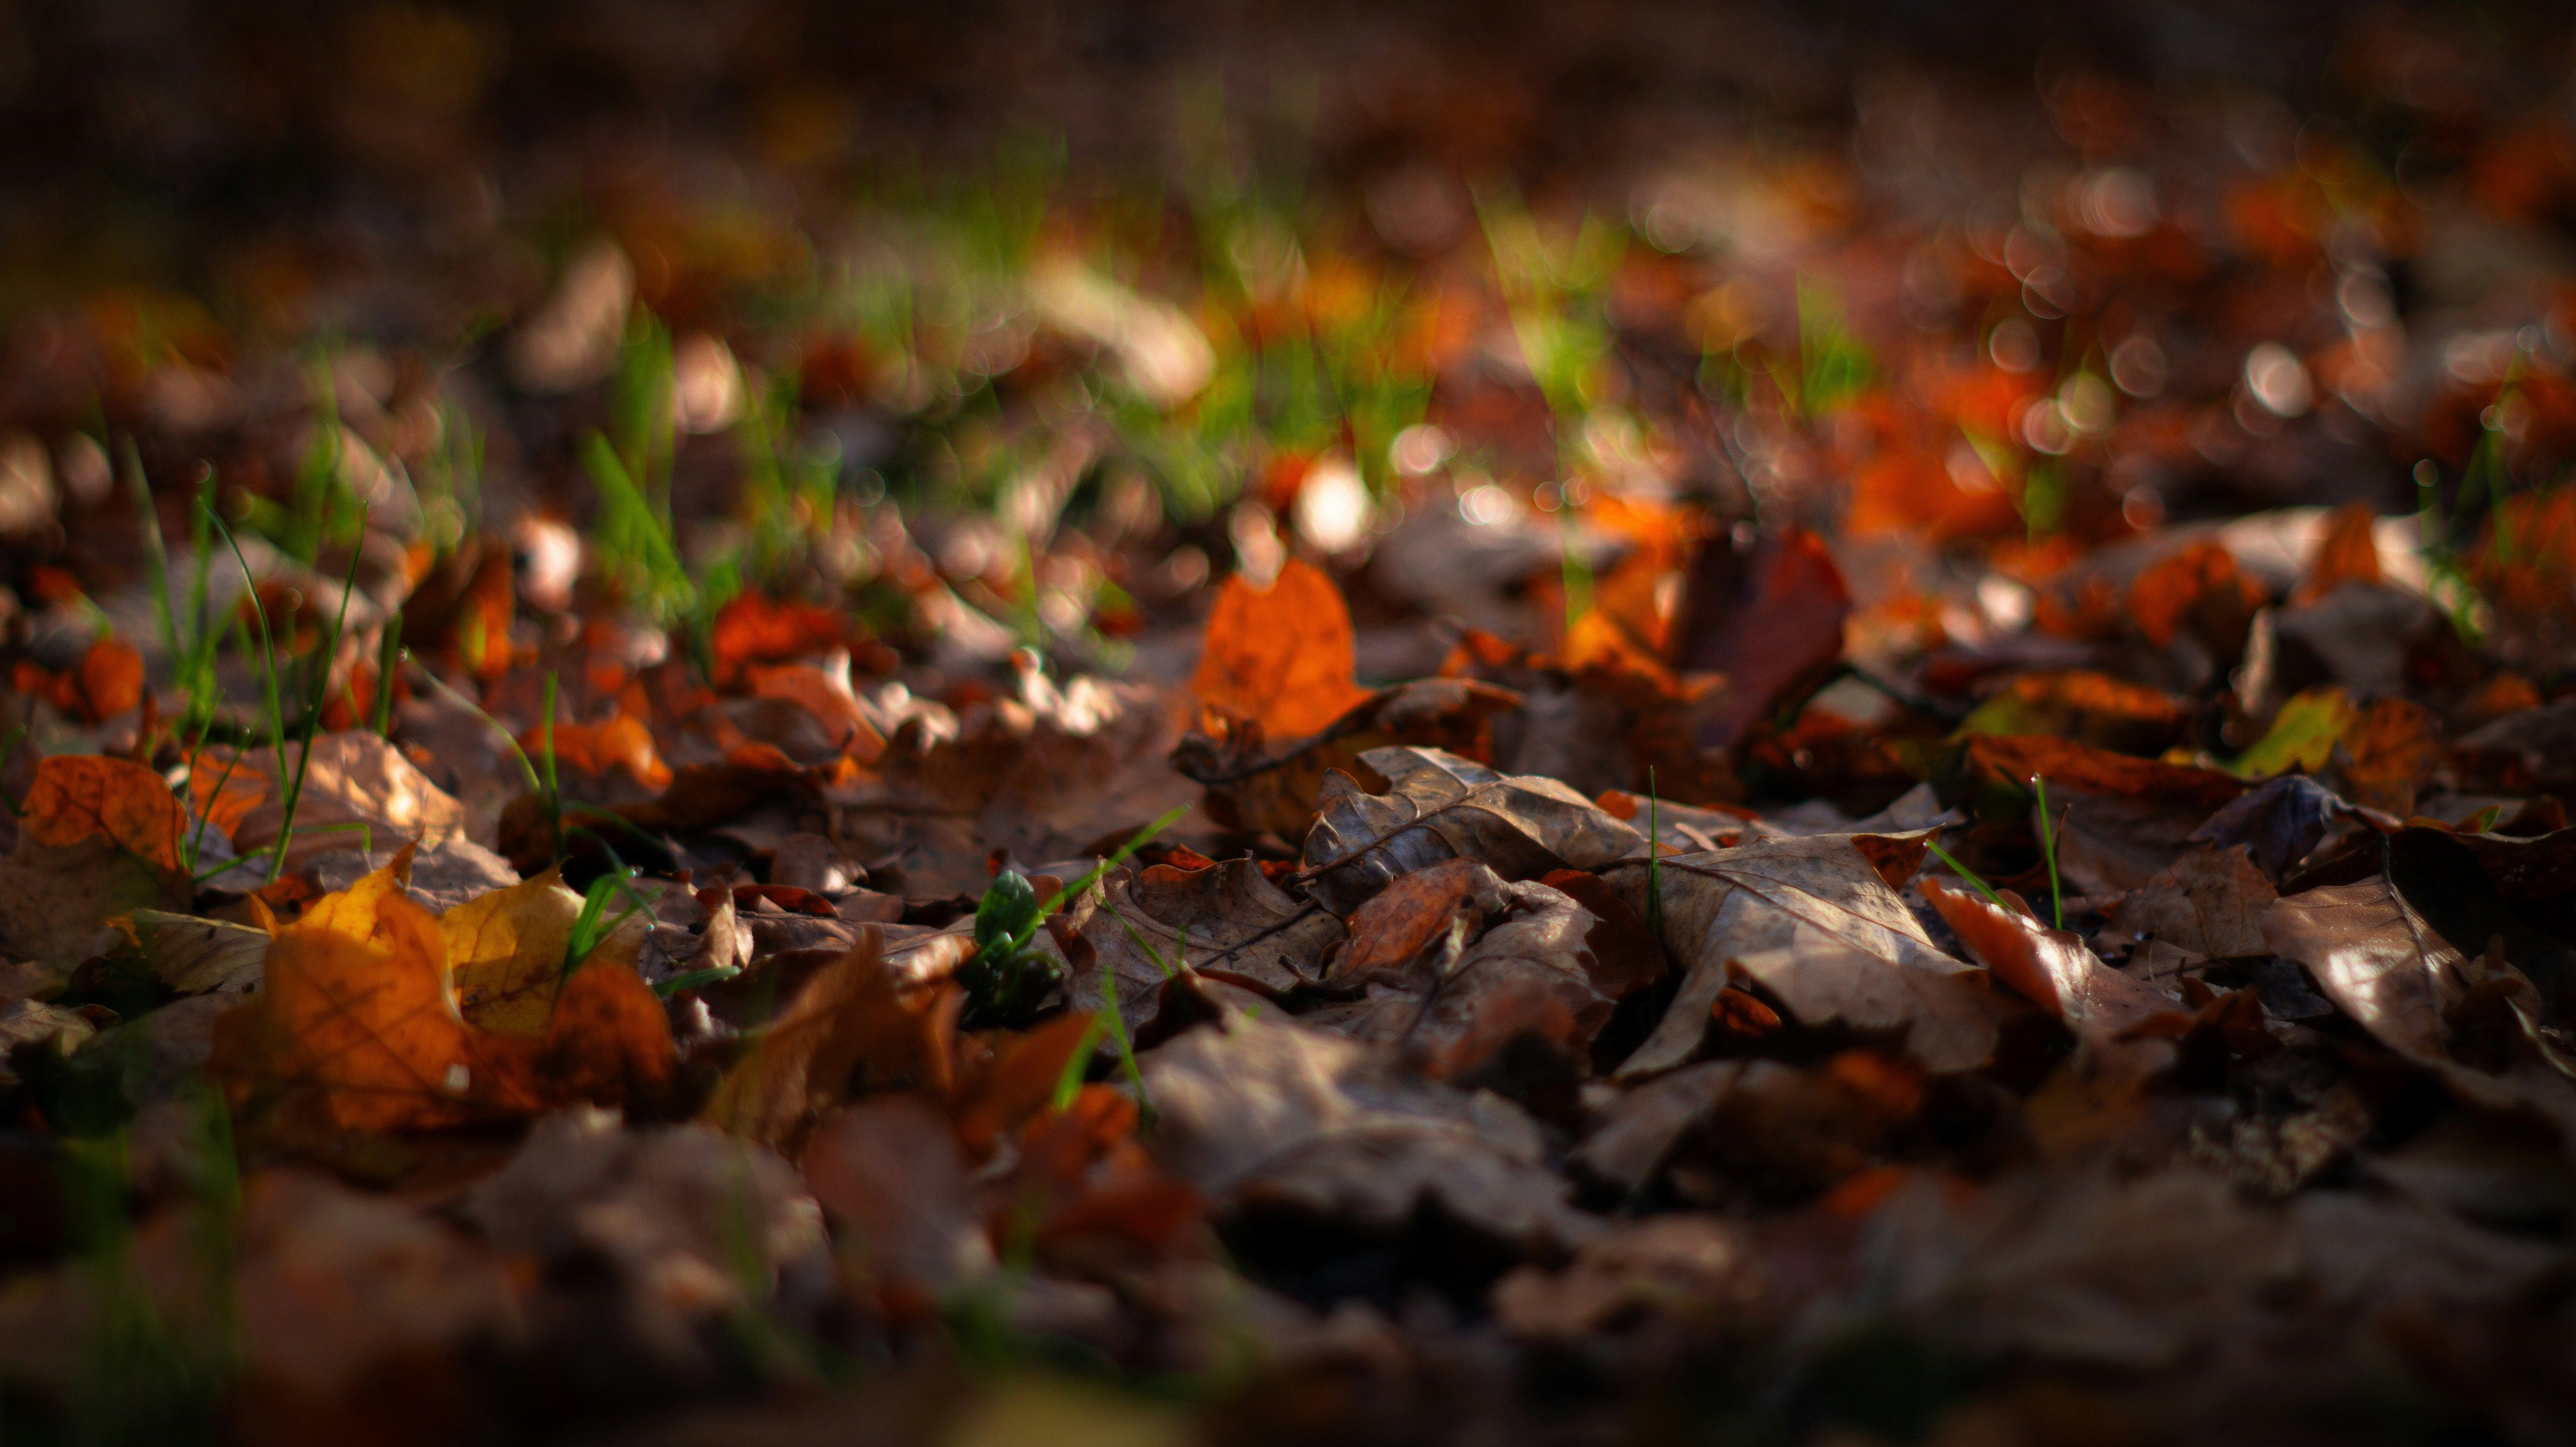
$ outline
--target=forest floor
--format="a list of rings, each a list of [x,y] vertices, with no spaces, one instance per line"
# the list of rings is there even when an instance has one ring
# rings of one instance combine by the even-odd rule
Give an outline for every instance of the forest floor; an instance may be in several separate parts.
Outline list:
[[[304,40],[220,25],[91,49],[0,98],[82,140],[30,166],[0,252],[0,1438],[40,1442],[911,1442],[2560,1443],[2576,1420],[2576,102],[2568,34],[2376,13],[2329,29],[2306,79],[2049,48],[2014,73],[1877,60],[1777,21],[1559,10],[1501,57],[1389,21],[1309,38],[1307,80],[1246,92],[1152,50],[990,22],[955,71],[833,90],[771,6],[712,6],[692,27],[642,4],[602,37],[426,7],[368,7]],[[916,145],[985,83],[1044,94],[1041,119]],[[31,64],[77,35],[30,21]]]

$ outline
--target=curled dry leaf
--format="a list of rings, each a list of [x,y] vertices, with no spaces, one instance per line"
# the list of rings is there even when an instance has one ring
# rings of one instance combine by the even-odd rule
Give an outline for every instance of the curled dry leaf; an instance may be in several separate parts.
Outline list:
[[[1506,1046],[1524,1037],[1543,1041],[1581,1070],[1593,1039],[1608,1021],[1616,1000],[1595,982],[1606,970],[1590,946],[1600,921],[1570,896],[1540,883],[1503,884],[1475,861],[1460,860],[1438,868],[1473,872],[1438,932],[1391,966],[1372,967],[1361,1000],[1311,1012],[1302,1019],[1316,1027],[1399,1047],[1406,1060],[1436,1080],[1471,1075],[1497,1058]]]
[[[1454,858],[1478,859],[1507,880],[1534,879],[1561,868],[1595,869],[1645,849],[1638,831],[1558,781],[1534,776],[1511,777],[1437,749],[1390,747],[1365,753],[1361,761],[1390,782],[1386,795],[1369,795],[1349,776],[1337,772],[1326,779],[1319,818],[1305,843],[1303,871],[1309,895],[1345,917],[1401,875]]]
[[[1201,708],[1197,724],[1172,752],[1171,767],[1206,787],[1205,807],[1215,821],[1248,834],[1268,830],[1288,839],[1300,838],[1314,817],[1318,795],[1328,770],[1350,771],[1365,751],[1395,745],[1435,748],[1480,761],[1491,759],[1493,718],[1524,704],[1520,693],[1470,679],[1433,677],[1384,687],[1304,742],[1271,741],[1258,721],[1218,708]]]
[[[141,951],[155,979],[178,995],[256,992],[264,977],[265,958],[272,938],[268,930],[204,917],[142,908],[117,921]]]
[[[1763,542],[1750,559],[1740,559],[1723,536],[1704,543],[1689,572],[1686,597],[1674,631],[1678,664],[1686,669],[1725,675],[1728,688],[1718,707],[1698,722],[1697,742],[1704,750],[1729,750],[1793,691],[1809,686],[1842,657],[1845,625],[1852,612],[1851,595],[1826,543],[1813,533],[1794,529]]]
[[[786,1147],[801,1140],[815,1113],[863,1085],[881,1088],[908,1083],[945,1099],[952,1083],[954,1026],[963,998],[952,985],[906,991],[888,965],[880,932],[870,928],[856,947],[810,978],[779,1017],[754,1038],[748,1052],[727,1071],[704,1109],[705,1118],[729,1132]]]
[[[1152,1147],[1160,1163],[1228,1208],[1277,1207],[1381,1232],[1397,1229],[1428,1201],[1468,1228],[1524,1250],[1563,1249],[1596,1235],[1598,1223],[1566,1204],[1566,1184],[1545,1166],[1539,1129],[1519,1108],[1487,1092],[1461,1092],[1408,1072],[1384,1049],[1283,1022],[1239,1017],[1195,1029],[1142,1057],[1147,1089],[1159,1116]]]
[[[488,845],[495,826],[440,788],[387,739],[366,730],[348,730],[316,736],[298,797],[288,854],[291,862],[338,850],[382,849],[398,841],[416,840],[432,850],[457,834]],[[190,781],[201,811],[234,813],[230,829],[235,848],[244,854],[275,845],[284,821],[282,789],[274,775],[279,763],[274,751],[207,749],[198,755]],[[291,777],[299,758],[291,745],[285,762]]]
[[[2025,910],[2008,909],[1978,895],[1928,878],[1922,886],[1926,898],[1967,947],[1999,978],[2058,1017],[2087,1045],[2099,1047],[2160,1022],[2180,1025],[2188,1019],[2168,997],[2104,964],[2074,933],[2045,926]]]
[[[1089,960],[1076,957],[1070,997],[1086,1008],[1101,1001],[1101,976],[1106,973],[1131,1033],[1151,1026],[1160,1015],[1165,984],[1182,968],[1275,998],[1323,976],[1325,957],[1345,939],[1344,923],[1317,905],[1294,900],[1265,877],[1255,861],[1245,858],[1189,869],[1159,864],[1109,881],[1102,906],[1081,920],[1079,937],[1089,945]]]
[[[1626,1075],[1672,1068],[1695,1054],[1719,994],[1736,979],[1758,983],[1802,1022],[1900,1034],[1910,1056],[1936,1072],[1970,1069],[1991,1056],[2002,1014],[1979,972],[1936,948],[1892,885],[1910,877],[1927,850],[1920,836],[1818,835],[1792,839],[1750,841],[1733,849],[1664,859],[1653,884],[1644,861],[1626,861],[1602,874],[1633,911],[1661,921],[1662,942],[1689,971],[1662,1021],[1619,1070]]]
[[[1369,696],[1355,681],[1353,634],[1348,609],[1331,577],[1301,559],[1290,558],[1266,589],[1237,573],[1220,590],[1209,619],[1201,661],[1190,687],[1200,701],[1254,719],[1272,739],[1300,738],[1320,732]]]
[[[2446,1062],[2444,1016],[2470,989],[2463,955],[2433,931],[2381,876],[2355,884],[2325,887],[2278,899],[2264,914],[2262,926],[2269,949],[2304,966],[2323,992],[2349,1017],[2394,1051],[2420,1062]]]

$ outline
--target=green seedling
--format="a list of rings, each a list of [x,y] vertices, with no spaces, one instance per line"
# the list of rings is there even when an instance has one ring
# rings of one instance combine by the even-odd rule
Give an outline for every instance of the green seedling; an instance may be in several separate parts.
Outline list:
[[[2064,929],[2062,888],[2057,855],[2058,830],[2051,826],[2044,776],[2034,774],[2031,780],[2036,796],[2042,845],[2049,877],[2052,907],[2052,927]]]
[[[1928,848],[1944,865],[1983,894],[1988,899],[1999,907],[2009,910],[2009,906],[1999,893],[1978,875],[1956,859],[1935,840],[1926,840]]]
[[[1025,1020],[1035,1012],[1051,989],[1061,983],[1061,968],[1053,957],[1028,948],[1037,931],[1056,910],[1079,895],[1188,812],[1186,806],[1174,808],[1140,831],[1112,855],[1043,904],[1038,901],[1033,884],[1013,870],[999,872],[979,903],[974,926],[978,954],[956,972],[967,996],[966,1019],[977,1026]]]
[[[620,866],[594,880],[586,892],[583,905],[570,931],[562,964],[562,976],[568,978],[592,952],[645,907],[630,885],[638,871]],[[612,919],[607,916],[607,908],[621,891],[636,901]]]
[[[349,598],[354,594],[359,555],[354,549],[339,608],[330,631],[315,650],[320,666],[309,669],[297,757],[290,772],[287,756],[287,730],[282,694],[275,662],[275,641],[258,594],[257,581],[229,527],[217,516],[213,521],[236,558],[257,625],[264,709],[274,748],[278,779],[282,780],[280,834],[271,854],[269,883],[282,879],[294,835],[295,819],[327,688],[331,661],[345,624]]]

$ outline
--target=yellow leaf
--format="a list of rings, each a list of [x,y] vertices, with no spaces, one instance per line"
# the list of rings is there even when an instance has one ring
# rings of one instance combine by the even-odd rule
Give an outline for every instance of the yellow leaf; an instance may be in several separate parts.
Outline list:
[[[476,898],[437,918],[464,1020],[481,1028],[523,1035],[541,1035],[565,976],[565,955],[584,899],[561,884],[559,870],[551,869],[529,880]]]

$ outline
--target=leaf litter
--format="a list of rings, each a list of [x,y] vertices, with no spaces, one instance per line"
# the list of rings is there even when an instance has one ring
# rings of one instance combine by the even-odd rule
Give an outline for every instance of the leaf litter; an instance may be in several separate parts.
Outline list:
[[[63,281],[52,310],[0,304],[0,619],[9,652],[0,792],[0,1418],[42,1440],[1213,1440],[1905,1442],[2563,1440],[2576,1168],[2576,356],[2561,240],[2576,190],[2555,49],[2382,10],[2340,21],[2338,98],[2305,116],[2247,86],[2173,85],[2057,48],[2025,102],[1922,74],[1857,89],[1848,127],[1660,148],[1634,126],[1579,168],[1530,148],[1570,101],[1440,103],[1434,164],[1330,86],[1298,130],[1331,160],[1292,198],[1247,111],[1190,121],[1168,186],[1078,147],[847,172],[842,210],[785,200],[867,128],[829,89],[761,76],[741,168],[776,205],[705,188],[663,122],[598,133],[596,195],[473,163],[486,68],[566,64],[530,31],[400,6],[351,25],[371,107],[319,106],[357,159],[465,210],[434,267],[224,239],[187,281]]]

